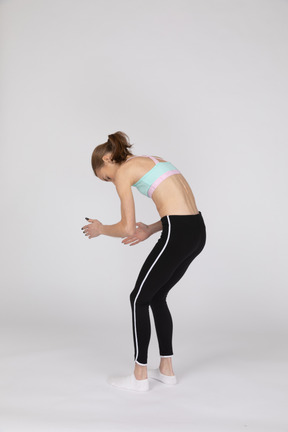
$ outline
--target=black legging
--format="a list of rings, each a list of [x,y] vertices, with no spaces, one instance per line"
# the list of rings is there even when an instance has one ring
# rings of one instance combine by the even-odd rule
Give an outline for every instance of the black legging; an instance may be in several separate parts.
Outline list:
[[[132,311],[132,317],[134,348],[134,361],[141,365],[147,365],[148,349],[151,333],[151,329],[149,313],[149,304],[152,309],[159,346],[159,352],[161,357],[169,357],[173,356],[172,341],[173,321],[166,300],[167,295],[170,289],[180,280],[195,257],[200,254],[206,243],[206,227],[200,210],[199,213],[194,215],[168,215],[161,218],[163,229],[160,237],[143,264],[139,274],[134,288],[130,295],[130,299]]]

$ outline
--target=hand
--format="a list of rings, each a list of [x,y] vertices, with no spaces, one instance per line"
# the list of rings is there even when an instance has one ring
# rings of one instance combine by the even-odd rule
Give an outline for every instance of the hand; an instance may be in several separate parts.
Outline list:
[[[149,227],[149,225],[147,225],[141,222],[137,222],[139,223],[136,223],[136,227],[138,226],[138,228],[136,228],[136,233],[132,236],[129,236],[123,239],[122,242],[122,243],[126,244],[131,243],[130,246],[135,245],[148,238],[151,234]]]
[[[101,229],[102,224],[99,220],[95,219],[87,219],[87,220],[92,223],[81,228],[82,229],[84,234],[90,239],[98,236],[101,235],[100,229]]]

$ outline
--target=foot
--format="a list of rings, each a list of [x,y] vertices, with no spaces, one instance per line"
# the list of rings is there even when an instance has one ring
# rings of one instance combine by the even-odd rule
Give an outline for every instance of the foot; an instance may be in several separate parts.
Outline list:
[[[162,368],[160,365],[159,369],[162,374],[169,376],[175,376],[175,375],[173,371],[174,370]]]
[[[160,359],[159,369],[162,374],[170,376],[174,376],[175,375],[173,371],[172,362],[172,356],[166,357],[161,356]]]
[[[136,391],[141,392],[150,390],[149,389],[149,383],[148,378],[139,380],[135,377],[134,373],[130,375],[122,377],[109,377],[107,381],[111,385],[122,389]]]
[[[178,384],[177,383],[177,379],[175,375],[166,375],[161,372],[159,368],[155,369],[148,369],[148,378],[156,379],[157,380],[165,384],[172,385]]]

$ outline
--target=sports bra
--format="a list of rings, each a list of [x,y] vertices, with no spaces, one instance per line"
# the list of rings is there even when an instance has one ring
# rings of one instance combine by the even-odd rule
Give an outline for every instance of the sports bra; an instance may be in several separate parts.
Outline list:
[[[171,163],[167,161],[163,162],[158,161],[155,157],[147,155],[143,155],[139,156],[133,156],[126,160],[125,162],[135,157],[148,157],[154,161],[155,165],[135,183],[132,186],[136,187],[140,192],[150,198],[151,198],[153,193],[160,183],[168,177],[175,174],[181,174],[179,170]]]

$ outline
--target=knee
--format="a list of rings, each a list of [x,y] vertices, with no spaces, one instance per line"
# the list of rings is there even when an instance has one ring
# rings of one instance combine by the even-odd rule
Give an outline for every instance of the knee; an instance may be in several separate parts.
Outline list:
[[[137,290],[133,290],[130,294],[130,303],[132,307],[133,307],[135,303],[136,307],[144,307],[149,306],[150,302],[150,299],[145,298],[148,296],[142,295],[145,293],[138,294],[137,296]]]
[[[130,302],[131,306],[133,306],[136,295],[134,289],[130,294],[129,299],[130,297]]]

